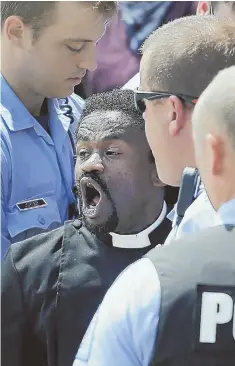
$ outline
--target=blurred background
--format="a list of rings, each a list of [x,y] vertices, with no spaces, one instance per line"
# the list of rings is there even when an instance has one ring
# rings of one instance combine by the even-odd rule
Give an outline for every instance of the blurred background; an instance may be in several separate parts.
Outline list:
[[[88,72],[82,83],[75,88],[75,93],[82,97],[86,98],[94,93],[107,91],[117,87],[121,87],[129,81],[134,75],[138,73],[141,54],[140,53],[140,48],[144,41],[152,32],[163,24],[178,18],[196,13],[197,1],[191,1],[123,1],[119,3],[119,12],[108,27],[104,36],[100,41],[97,47],[97,69],[93,72]]]

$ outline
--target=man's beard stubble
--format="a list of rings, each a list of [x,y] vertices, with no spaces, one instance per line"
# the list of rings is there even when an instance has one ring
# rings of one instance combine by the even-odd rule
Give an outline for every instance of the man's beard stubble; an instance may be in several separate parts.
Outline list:
[[[116,207],[108,188],[106,184],[97,174],[93,173],[84,173],[79,179],[76,183],[78,194],[80,213],[80,218],[82,222],[82,223],[91,233],[95,234],[98,238],[102,240],[103,236],[107,234],[115,231],[119,223],[119,219],[117,213]],[[87,220],[83,213],[82,208],[83,201],[80,186],[80,182],[82,178],[84,178],[85,177],[90,178],[97,182],[110,203],[111,203],[112,208],[112,212],[102,224],[93,224]]]

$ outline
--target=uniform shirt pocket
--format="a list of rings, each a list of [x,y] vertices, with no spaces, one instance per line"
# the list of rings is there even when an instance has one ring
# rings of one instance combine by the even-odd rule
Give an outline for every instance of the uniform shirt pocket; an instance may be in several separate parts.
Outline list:
[[[7,214],[8,231],[11,238],[12,243],[27,239],[42,232],[54,229],[62,225],[55,194],[51,192],[46,194],[41,194],[40,197],[34,198],[36,197],[28,198],[27,201],[34,200],[41,198],[46,202],[46,206],[41,207],[41,206],[26,210],[20,211],[16,203],[12,208]]]

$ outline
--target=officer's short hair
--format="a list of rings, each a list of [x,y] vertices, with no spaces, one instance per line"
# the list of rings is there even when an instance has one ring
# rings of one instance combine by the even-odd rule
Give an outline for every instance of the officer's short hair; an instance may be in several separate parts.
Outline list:
[[[94,119],[94,130],[98,131],[103,129],[102,119],[101,114],[103,112],[121,112],[116,118],[116,125],[121,127],[134,129],[138,128],[142,130],[144,135],[144,120],[141,113],[136,109],[134,102],[134,92],[131,90],[118,89],[114,89],[114,90],[91,95],[90,97],[86,99],[84,108],[80,118],[80,123],[86,117],[95,112],[97,113],[97,120]],[[77,142],[80,138],[79,129],[80,124],[79,122],[77,130],[75,134]],[[151,151],[150,152],[150,160],[154,161]],[[104,122],[106,125],[107,121]]]
[[[199,97],[202,92],[208,85],[216,74],[221,70],[234,64],[235,54],[235,23],[231,20],[220,20],[213,16],[194,16],[196,15],[177,19],[157,29],[145,42],[142,49],[143,55],[141,70],[141,76],[148,86],[151,91],[164,91],[172,93],[180,93],[192,96]]]
[[[29,26],[33,29],[34,33],[34,38],[38,38],[42,29],[51,24],[56,5],[59,1],[1,1],[1,26],[2,28],[7,18],[11,16],[19,16],[25,24]],[[96,9],[101,13],[107,15],[107,18],[112,17],[116,11],[117,7],[116,1],[84,1],[82,3],[88,6],[92,6],[95,10]],[[79,3],[79,1],[76,2]]]
[[[195,129],[194,137],[195,141],[204,137],[204,130],[213,129],[213,126],[225,133],[230,139],[235,149],[235,66],[231,67],[219,72],[218,74],[205,90],[202,94],[194,110],[192,118]]]

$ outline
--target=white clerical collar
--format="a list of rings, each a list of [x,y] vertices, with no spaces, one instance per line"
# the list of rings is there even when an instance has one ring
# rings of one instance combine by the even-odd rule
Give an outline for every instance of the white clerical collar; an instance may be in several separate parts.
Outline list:
[[[110,234],[112,237],[112,241],[113,247],[124,248],[143,248],[151,245],[151,243],[149,239],[149,234],[154,230],[162,223],[166,216],[167,211],[167,207],[165,202],[164,201],[162,210],[159,216],[155,222],[140,233],[131,235],[121,235],[116,233],[110,232]]]

